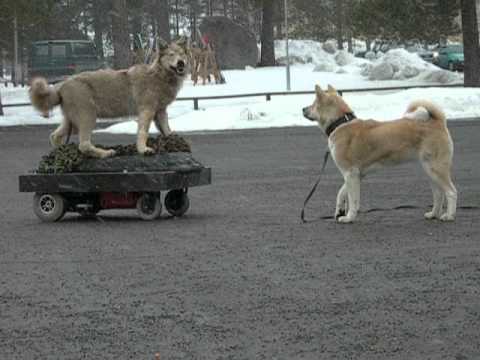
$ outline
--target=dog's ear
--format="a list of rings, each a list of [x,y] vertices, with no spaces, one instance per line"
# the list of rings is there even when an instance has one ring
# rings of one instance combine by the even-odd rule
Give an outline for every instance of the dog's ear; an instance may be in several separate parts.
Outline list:
[[[316,85],[315,88],[316,95],[319,99],[324,97],[325,96],[324,92],[320,86],[318,85]]]
[[[157,41],[157,48],[159,53],[164,51],[168,48],[169,44],[163,39],[162,38],[158,38]]]
[[[331,85],[329,83],[328,88],[328,92],[333,94],[337,94],[337,90]]]

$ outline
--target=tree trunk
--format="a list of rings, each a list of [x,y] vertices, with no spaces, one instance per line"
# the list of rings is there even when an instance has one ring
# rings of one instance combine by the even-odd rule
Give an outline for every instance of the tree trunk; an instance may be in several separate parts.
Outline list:
[[[343,35],[344,30],[344,26],[343,21],[344,21],[343,14],[343,0],[336,0],[335,3],[335,11],[336,25],[335,23],[336,31],[336,36],[339,50],[343,50],[344,48],[343,42],[344,38],[344,33]]]
[[[114,54],[113,65],[115,69],[119,69],[128,68],[131,63],[131,57],[130,42],[128,26],[128,15],[126,3],[126,0],[113,0],[113,8],[111,13],[112,19],[112,35]]]
[[[176,0],[175,5],[175,23],[176,21],[175,33],[178,38],[179,34],[179,0]]]
[[[464,85],[470,87],[480,87],[480,60],[479,37],[478,25],[476,9],[476,0],[462,0],[461,3],[462,26],[464,49],[464,59],[465,63],[464,72]]]
[[[261,47],[261,66],[275,66],[274,40],[274,32],[273,19],[274,11],[273,0],[263,0],[262,19]]]
[[[101,8],[99,1],[93,0],[93,19],[94,41],[98,55],[102,60],[104,59],[103,38],[103,34],[105,30],[105,24],[103,21],[103,17],[104,15]]]
[[[227,17],[228,17],[228,4],[227,0],[223,0],[223,8],[224,16]]]
[[[169,16],[169,5],[168,0],[157,0],[157,33],[160,38],[168,42],[171,41]]]

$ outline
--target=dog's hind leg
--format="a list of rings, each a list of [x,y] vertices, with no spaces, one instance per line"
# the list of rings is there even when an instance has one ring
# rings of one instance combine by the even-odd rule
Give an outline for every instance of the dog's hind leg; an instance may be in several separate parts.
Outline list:
[[[442,193],[436,196],[446,197],[447,207],[446,212],[438,218],[443,221],[451,221],[455,220],[457,201],[457,191],[451,179],[450,172],[450,163],[445,163],[433,164],[429,162],[423,163],[425,170],[430,177],[434,184],[434,186],[438,186],[438,191]],[[437,207],[439,207],[440,203],[437,203]],[[437,210],[441,212],[441,208]],[[434,210],[435,208],[435,202],[434,204]]]
[[[76,127],[78,128],[79,140],[79,151],[89,156],[99,158],[103,158],[110,157],[115,155],[115,150],[106,150],[99,148],[95,146],[91,143],[91,134],[94,129],[95,125],[95,119],[96,115],[94,110],[87,109],[89,110],[84,109],[82,113],[77,115],[75,119]],[[72,114],[69,116],[73,116]]]
[[[348,209],[347,192],[347,187],[345,183],[344,183],[340,189],[337,195],[336,204],[336,206],[334,218],[337,219],[342,216],[345,216]]]
[[[155,116],[154,121],[156,128],[160,131],[163,136],[167,136],[171,135],[172,132],[169,126],[168,117],[168,115],[165,109],[162,109],[157,112]]]
[[[95,146],[91,143],[91,133],[93,129],[79,128],[79,151],[89,156],[99,158],[103,158],[110,157],[115,155],[115,151],[111,149],[107,150],[102,149]]]
[[[155,113],[149,110],[144,110],[140,112],[138,121],[137,144],[137,149],[138,153],[143,154],[154,153],[153,149],[147,146],[147,141],[151,122],[155,115]]]
[[[348,211],[346,216],[342,216],[338,218],[338,222],[345,223],[349,223],[354,221],[357,215],[359,209],[360,203],[360,173],[358,169],[353,169],[344,173],[345,184],[347,189],[348,199]]]
[[[445,198],[444,193],[440,187],[432,180],[431,182],[431,186],[433,198],[433,205],[432,210],[424,214],[425,219],[436,219],[434,218],[440,219],[442,212],[444,202]]]

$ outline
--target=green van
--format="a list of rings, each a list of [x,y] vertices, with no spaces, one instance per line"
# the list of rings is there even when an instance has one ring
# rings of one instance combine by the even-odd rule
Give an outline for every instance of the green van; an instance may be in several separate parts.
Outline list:
[[[36,76],[42,76],[46,78],[48,82],[53,83],[61,81],[71,75],[85,71],[96,70],[104,67],[104,63],[100,60],[93,42],[88,40],[49,40],[45,41],[37,41],[32,43],[29,59],[28,76],[31,79]]]

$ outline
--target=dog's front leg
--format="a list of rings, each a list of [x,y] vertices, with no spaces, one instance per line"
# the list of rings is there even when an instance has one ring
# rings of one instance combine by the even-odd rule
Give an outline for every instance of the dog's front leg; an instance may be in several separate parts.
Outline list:
[[[155,115],[153,111],[148,110],[140,111],[138,122],[137,145],[137,153],[144,154],[153,153],[154,151],[153,149],[147,146],[147,142],[150,124]]]
[[[349,171],[344,174],[346,189],[347,187],[348,199],[348,211],[346,216],[342,216],[338,218],[338,222],[345,223],[350,223],[354,221],[357,215],[359,209],[360,203],[360,174],[358,169],[354,169]]]
[[[154,121],[157,129],[160,131],[163,136],[168,136],[172,134],[172,132],[169,126],[168,117],[168,113],[167,115],[166,109],[161,109],[163,110],[160,110],[156,113]]]
[[[336,220],[340,217],[345,216],[348,209],[347,194],[347,187],[345,182],[340,189],[337,195],[336,204],[335,214],[334,217]]]

